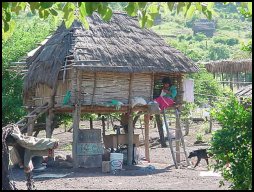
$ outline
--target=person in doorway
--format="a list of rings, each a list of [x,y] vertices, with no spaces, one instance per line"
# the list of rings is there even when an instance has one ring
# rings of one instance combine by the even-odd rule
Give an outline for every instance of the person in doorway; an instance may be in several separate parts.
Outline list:
[[[166,77],[165,76],[162,80],[163,85],[160,96],[154,100],[158,103],[161,110],[164,110],[165,108],[173,106],[175,104],[174,100],[177,94],[177,91],[176,86],[172,85],[170,78]]]

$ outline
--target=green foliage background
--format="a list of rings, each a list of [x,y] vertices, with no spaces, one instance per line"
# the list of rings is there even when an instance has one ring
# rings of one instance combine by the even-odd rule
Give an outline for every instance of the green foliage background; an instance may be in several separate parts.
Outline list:
[[[214,165],[215,169],[221,171],[224,178],[232,183],[232,189],[248,190],[252,189],[252,107],[250,106],[246,107],[238,101],[235,97],[231,97],[229,100],[219,103],[212,113],[221,125],[222,129],[218,130],[214,133],[212,138],[210,152],[215,155],[212,157],[219,162]]]
[[[16,122],[20,119],[25,115],[25,111],[22,107],[23,103],[22,94],[23,84],[23,80],[20,76],[13,72],[8,71],[9,66],[10,62],[14,62],[18,61],[21,57],[25,56],[28,52],[37,47],[36,43],[39,43],[45,39],[56,27],[59,21],[54,19],[50,18],[44,21],[40,19],[36,16],[27,15],[23,14],[15,18],[16,23],[17,27],[12,36],[12,37],[5,41],[2,40],[2,126],[12,122],[12,123]]]

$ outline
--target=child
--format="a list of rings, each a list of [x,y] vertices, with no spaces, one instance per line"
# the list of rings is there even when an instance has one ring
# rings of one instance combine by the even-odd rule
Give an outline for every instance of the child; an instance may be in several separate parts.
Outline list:
[[[176,97],[177,93],[176,87],[175,86],[171,84],[171,80],[167,77],[164,77],[162,80],[163,85],[160,96],[154,100],[159,104],[160,109],[163,110],[168,107],[170,107],[174,105],[174,98]]]

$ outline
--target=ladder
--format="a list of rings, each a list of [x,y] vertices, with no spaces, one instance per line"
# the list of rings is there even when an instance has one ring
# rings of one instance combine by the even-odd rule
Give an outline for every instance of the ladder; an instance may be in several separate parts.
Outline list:
[[[176,169],[178,169],[178,163],[176,157],[177,152],[180,156],[180,148],[179,149],[179,151],[174,151],[173,146],[173,141],[178,142],[180,142],[178,147],[182,146],[184,154],[185,154],[186,161],[188,166],[190,166],[190,161],[189,163],[188,157],[185,146],[184,137],[182,133],[180,122],[180,117],[179,115],[180,113],[176,107],[175,111],[176,127],[177,128],[169,128],[168,122],[166,116],[166,112],[165,108],[162,112],[167,134],[169,145],[169,146],[174,163]],[[170,135],[169,129],[174,130],[176,130],[176,135],[175,139],[173,139],[171,133]],[[178,130],[178,134],[177,132]],[[177,143],[176,144],[177,146]]]
[[[47,111],[48,111],[50,107],[49,106],[47,102],[43,104],[43,105],[36,108],[22,119],[17,122],[16,125],[18,125],[19,128],[21,132],[25,131],[28,127],[29,125],[33,123],[43,114]],[[28,120],[29,119],[31,120]]]

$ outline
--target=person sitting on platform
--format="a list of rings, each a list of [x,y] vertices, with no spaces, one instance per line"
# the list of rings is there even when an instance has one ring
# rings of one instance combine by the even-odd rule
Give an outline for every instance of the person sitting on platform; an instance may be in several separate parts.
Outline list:
[[[160,96],[153,101],[156,101],[159,105],[160,109],[163,110],[174,105],[175,104],[174,100],[177,94],[177,91],[176,86],[172,85],[171,81],[169,77],[164,77],[162,80],[163,85]]]

